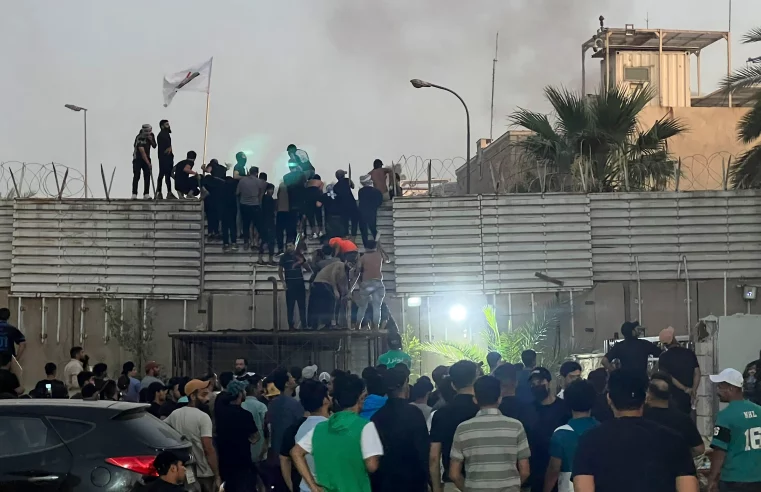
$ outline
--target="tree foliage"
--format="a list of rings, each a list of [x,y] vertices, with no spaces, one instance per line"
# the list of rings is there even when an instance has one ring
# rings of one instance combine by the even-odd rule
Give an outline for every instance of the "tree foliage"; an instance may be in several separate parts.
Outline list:
[[[539,185],[529,185],[525,191],[543,192],[580,190],[585,192],[654,191],[667,189],[678,173],[677,162],[668,151],[667,140],[688,130],[679,119],[667,116],[656,121],[644,131],[638,121],[639,114],[656,95],[649,86],[630,90],[622,86],[599,90],[597,95],[589,97],[574,91],[549,86],[544,92],[553,109],[552,116],[520,108],[509,116],[512,124],[533,132],[530,136],[515,144],[529,161],[537,163],[527,179]]]
[[[130,353],[133,357],[139,373],[142,373],[143,365],[150,359],[153,354],[154,321],[155,313],[153,308],[147,306],[147,302],[143,302],[141,307],[135,310],[125,308],[125,313],[121,309],[121,302],[106,298],[104,309],[109,329],[110,336],[114,338],[122,349]]]

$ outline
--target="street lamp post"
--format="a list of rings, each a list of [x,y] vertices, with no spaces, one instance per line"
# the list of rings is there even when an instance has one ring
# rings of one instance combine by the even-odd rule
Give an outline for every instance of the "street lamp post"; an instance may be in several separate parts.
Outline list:
[[[450,89],[442,86],[418,79],[412,79],[410,82],[414,88],[425,88],[432,87],[446,91],[452,94],[458,98],[464,107],[466,116],[467,141],[466,150],[466,193],[470,195],[470,180],[471,182],[470,173],[470,121],[468,108],[465,102],[457,93]]]
[[[78,112],[82,111],[84,115],[84,194],[85,198],[88,198],[88,163],[87,140],[87,110],[86,108],[70,104],[65,104],[65,107],[73,111]]]

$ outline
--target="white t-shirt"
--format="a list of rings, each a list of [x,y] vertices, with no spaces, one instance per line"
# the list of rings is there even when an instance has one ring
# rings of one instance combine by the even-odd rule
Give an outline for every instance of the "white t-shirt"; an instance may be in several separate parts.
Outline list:
[[[195,407],[186,406],[174,410],[164,421],[189,440],[192,446],[192,450],[196,463],[196,475],[199,477],[213,477],[214,474],[207,460],[201,438],[205,437],[212,438],[212,422],[209,415]]]
[[[382,456],[384,453],[381,441],[375,425],[373,422],[368,422],[364,427],[361,434],[361,444],[362,458],[365,459],[375,456]],[[308,453],[312,453],[312,440],[314,429],[312,429],[298,441],[298,445]]]

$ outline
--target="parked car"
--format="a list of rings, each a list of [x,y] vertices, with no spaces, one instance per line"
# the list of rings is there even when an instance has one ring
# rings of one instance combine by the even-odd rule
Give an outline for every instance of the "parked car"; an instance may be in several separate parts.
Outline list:
[[[0,492],[127,492],[141,488],[141,484],[157,475],[151,464],[161,450],[173,450],[186,460],[192,460],[190,443],[167,424],[148,413],[147,405],[122,402],[46,399],[13,399],[0,401]]]

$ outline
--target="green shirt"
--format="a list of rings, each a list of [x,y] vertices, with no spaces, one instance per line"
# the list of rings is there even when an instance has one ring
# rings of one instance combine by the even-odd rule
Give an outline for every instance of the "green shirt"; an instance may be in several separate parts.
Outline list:
[[[731,401],[726,408],[719,412],[716,420],[711,447],[726,451],[726,457],[721,472],[721,481],[728,482],[761,482],[761,406],[746,400]]]
[[[388,369],[393,368],[396,364],[400,363],[404,363],[408,369],[411,369],[411,363],[412,363],[410,355],[400,350],[390,350],[380,356],[378,361],[378,365],[385,365]]]
[[[334,413],[327,421],[316,424],[313,432],[311,453],[314,459],[316,480],[326,492],[371,492],[370,480],[365,467],[362,448],[362,436],[363,430],[370,422],[355,413],[347,411]]]

